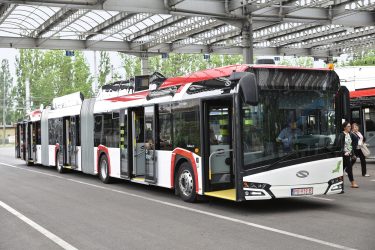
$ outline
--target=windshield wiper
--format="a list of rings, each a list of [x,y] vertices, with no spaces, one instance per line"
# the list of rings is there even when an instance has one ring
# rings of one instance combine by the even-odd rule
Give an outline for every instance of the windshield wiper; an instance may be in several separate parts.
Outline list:
[[[290,157],[295,155],[302,151],[300,151],[296,150],[298,151],[294,151],[285,155],[275,162],[267,166],[266,169],[269,169],[284,161]]]

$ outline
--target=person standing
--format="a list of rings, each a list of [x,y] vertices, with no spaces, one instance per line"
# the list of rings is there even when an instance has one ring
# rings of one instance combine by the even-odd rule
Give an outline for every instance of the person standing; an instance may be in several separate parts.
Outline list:
[[[341,146],[343,150],[343,166],[345,171],[348,175],[348,177],[351,183],[351,187],[353,188],[357,188],[359,187],[354,180],[352,168],[353,165],[352,158],[354,154],[353,149],[352,143],[352,139],[350,134],[351,128],[351,126],[349,122],[345,121],[342,125],[343,132],[340,136],[340,140]]]
[[[360,158],[361,166],[362,176],[367,177],[371,176],[368,173],[367,175],[366,161],[365,157],[361,149],[361,147],[363,144],[365,139],[361,133],[359,131],[359,127],[357,123],[353,123],[352,126],[352,137],[351,137],[353,142],[352,143],[355,155]]]

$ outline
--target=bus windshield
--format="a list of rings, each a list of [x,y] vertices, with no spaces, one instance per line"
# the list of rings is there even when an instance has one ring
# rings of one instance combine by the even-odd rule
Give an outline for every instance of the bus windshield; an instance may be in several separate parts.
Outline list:
[[[335,95],[332,91],[306,90],[263,90],[260,95],[260,103],[256,106],[251,106],[243,103],[242,110],[242,135],[244,166],[245,170],[269,165],[278,161],[284,157],[290,155],[287,159],[297,158],[331,152],[339,150],[334,142],[336,134],[334,101]]]

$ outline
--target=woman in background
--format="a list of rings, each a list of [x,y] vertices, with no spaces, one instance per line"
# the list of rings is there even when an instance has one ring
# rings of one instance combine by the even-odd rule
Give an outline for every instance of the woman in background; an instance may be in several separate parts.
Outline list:
[[[371,176],[368,174],[367,173],[366,164],[366,160],[364,155],[361,149],[361,147],[363,144],[365,140],[365,139],[361,133],[359,131],[359,127],[357,123],[353,123],[352,126],[352,134],[353,136],[351,137],[353,142],[352,143],[355,155],[360,158],[362,174],[362,176],[367,177]]]

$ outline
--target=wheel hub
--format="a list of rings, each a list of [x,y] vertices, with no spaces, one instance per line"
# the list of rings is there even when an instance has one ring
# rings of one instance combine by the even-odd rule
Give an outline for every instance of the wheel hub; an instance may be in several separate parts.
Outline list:
[[[189,196],[192,194],[193,188],[193,179],[192,175],[189,171],[185,170],[184,170],[180,176],[179,179],[179,186],[180,190],[185,196]]]

